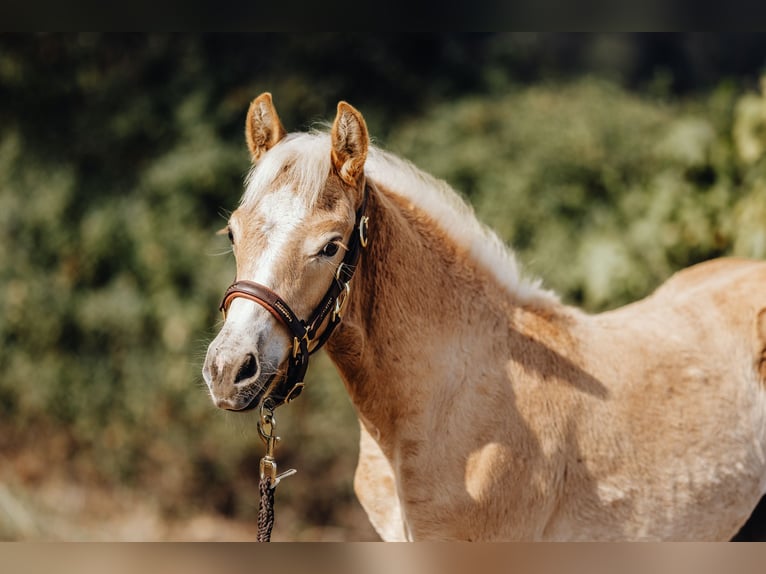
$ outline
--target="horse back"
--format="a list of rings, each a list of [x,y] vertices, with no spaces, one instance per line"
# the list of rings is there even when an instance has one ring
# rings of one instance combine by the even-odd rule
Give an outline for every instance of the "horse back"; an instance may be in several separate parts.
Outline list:
[[[724,258],[701,263],[678,272],[659,288],[651,298],[659,306],[667,305],[687,314],[694,314],[697,321],[704,321],[708,315],[712,321],[720,322],[717,331],[728,330],[740,339],[746,338],[750,341],[754,359],[763,383],[766,378],[766,262],[736,258]]]
[[[589,512],[600,516],[587,536],[608,538],[611,527],[622,538],[725,540],[736,532],[766,489],[766,262],[721,258],[680,271],[647,298],[615,310],[589,317],[580,324],[587,325],[581,348],[588,371],[608,389],[606,399],[583,398],[580,411],[590,413],[576,437],[580,459],[568,461],[571,508],[563,512],[579,519],[551,527],[550,536],[567,537]],[[708,524],[704,518],[713,513],[721,518],[716,524]],[[659,519],[666,508],[674,508],[674,517]]]
[[[762,261],[740,258],[721,258],[704,262],[691,266],[676,273],[657,289],[654,296],[658,297],[692,295],[701,291],[720,291],[724,295],[735,296],[740,290],[745,290],[746,299],[752,298],[766,300],[766,262]]]
[[[659,328],[668,333],[687,333],[692,340],[701,337],[712,339],[713,345],[728,339],[736,339],[739,345],[744,339],[749,341],[759,361],[766,350],[766,261],[761,261],[736,258],[723,258],[703,262],[677,272],[647,298],[597,316],[597,322],[604,324],[621,324],[631,330],[644,332]]]

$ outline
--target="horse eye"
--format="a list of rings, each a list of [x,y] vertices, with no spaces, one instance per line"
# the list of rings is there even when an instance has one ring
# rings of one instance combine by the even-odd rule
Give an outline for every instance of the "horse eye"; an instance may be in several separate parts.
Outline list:
[[[339,247],[336,242],[331,242],[326,245],[321,252],[321,255],[327,257],[333,257],[338,251]]]
[[[228,236],[229,240],[232,244],[234,243],[234,239],[232,231],[229,227],[228,229]]]

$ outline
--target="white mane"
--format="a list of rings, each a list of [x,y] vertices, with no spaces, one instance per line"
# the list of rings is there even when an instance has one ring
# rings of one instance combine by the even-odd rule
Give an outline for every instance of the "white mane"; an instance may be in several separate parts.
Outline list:
[[[478,220],[473,209],[449,184],[422,171],[410,162],[371,146],[365,168],[368,178],[384,186],[395,194],[406,198],[429,215],[442,230],[462,245],[467,246],[473,258],[522,302],[558,302],[556,294],[542,288],[540,279],[526,279],[522,274],[515,256],[494,231]]]
[[[514,255],[496,233],[477,219],[473,209],[445,181],[437,179],[419,169],[411,163],[371,145],[365,167],[367,177],[396,195],[406,198],[432,218],[435,224],[458,243],[467,247],[474,260],[496,278],[501,285],[523,302],[548,303],[558,302],[558,296],[542,287],[539,279],[528,279],[522,275]],[[266,154],[261,162],[249,174],[242,204],[256,201],[259,190],[268,188],[288,162],[293,163],[290,172],[293,185],[302,190],[309,206],[313,205],[323,188],[324,182],[330,169],[329,133],[301,133],[290,135]]]

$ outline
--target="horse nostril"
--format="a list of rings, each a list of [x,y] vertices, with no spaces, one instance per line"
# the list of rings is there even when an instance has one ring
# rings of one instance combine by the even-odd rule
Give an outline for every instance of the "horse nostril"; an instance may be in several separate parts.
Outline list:
[[[255,358],[252,353],[248,353],[248,354],[244,362],[241,366],[235,378],[235,384],[251,378],[256,375],[257,369],[257,363]]]

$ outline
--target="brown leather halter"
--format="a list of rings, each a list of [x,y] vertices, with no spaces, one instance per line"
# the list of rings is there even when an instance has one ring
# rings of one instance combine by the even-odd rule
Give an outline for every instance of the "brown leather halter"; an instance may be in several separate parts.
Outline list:
[[[225,317],[232,301],[239,297],[250,300],[264,307],[289,331],[293,338],[292,347],[285,376],[274,385],[272,392],[267,397],[272,404],[272,408],[291,401],[299,395],[304,385],[303,380],[308,366],[309,356],[323,346],[341,320],[350,290],[349,283],[355,271],[362,249],[366,247],[368,242],[368,218],[365,214],[370,185],[365,183],[362,203],[356,213],[355,225],[351,235],[345,256],[337,269],[331,285],[309,319],[305,322],[298,318],[287,303],[278,295],[262,284],[244,280],[234,282],[226,291],[219,308]],[[329,316],[327,324],[321,334],[317,335],[318,330]]]

